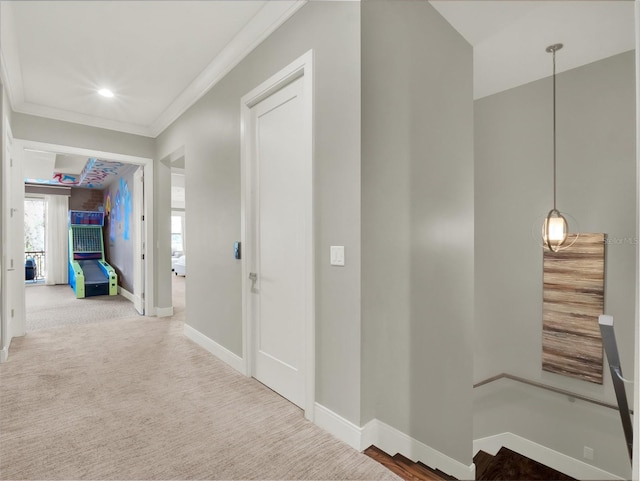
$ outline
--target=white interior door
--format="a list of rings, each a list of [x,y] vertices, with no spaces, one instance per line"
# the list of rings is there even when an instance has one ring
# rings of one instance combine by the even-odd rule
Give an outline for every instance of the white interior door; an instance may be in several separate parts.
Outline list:
[[[298,406],[305,408],[307,327],[308,303],[308,242],[309,207],[311,186],[308,174],[310,165],[305,127],[304,77],[300,77],[255,105],[251,108],[252,172],[253,231],[252,272],[256,274],[251,291],[253,334],[253,376]]]
[[[144,270],[143,266],[144,262],[144,224],[143,217],[144,181],[143,177],[144,167],[140,166],[134,174],[133,199],[134,253],[133,286],[133,301],[134,307],[139,314],[144,315]]]

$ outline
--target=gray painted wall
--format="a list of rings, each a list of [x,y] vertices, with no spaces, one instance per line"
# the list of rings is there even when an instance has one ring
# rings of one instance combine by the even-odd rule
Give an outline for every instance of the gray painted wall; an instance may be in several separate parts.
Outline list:
[[[146,158],[153,158],[155,141],[151,138],[94,127],[14,112],[12,120],[13,134],[16,139],[29,140],[115,153],[136,156]]]
[[[377,418],[468,466],[472,463],[472,419],[473,245],[473,136],[472,47],[426,2],[388,0],[362,2],[362,150],[362,188],[363,422]]]
[[[507,432],[516,434],[548,448],[597,467],[625,479],[631,479],[631,467],[618,411],[601,407],[536,388],[523,385],[506,380],[500,380],[495,383],[476,389],[474,393],[474,439]],[[586,445],[594,450],[594,461],[583,460],[583,450]]]
[[[359,4],[350,2],[310,2],[269,37],[158,138],[157,158],[162,159],[184,147],[186,178],[186,200],[190,220],[187,224],[188,261],[187,302],[190,325],[237,355],[242,355],[241,294],[241,263],[233,258],[233,243],[240,239],[240,103],[241,97],[310,49],[314,49],[315,111],[315,140],[314,160],[316,275],[316,401],[355,423],[360,422],[360,29]],[[329,245],[345,245],[347,265],[343,268],[329,267]],[[169,166],[163,165],[166,171],[166,190],[170,184]],[[170,195],[165,202],[170,207]],[[167,246],[166,259],[171,254]],[[165,235],[159,231],[159,240]]]
[[[3,117],[6,117],[9,121],[9,125],[11,129],[13,126],[13,118],[14,114],[11,107],[7,93],[0,80],[0,89],[2,92],[0,100],[2,104],[2,112],[4,113]]]
[[[542,281],[542,248],[536,243],[541,223],[552,203],[552,86],[550,77],[475,102],[475,218],[475,283],[476,315],[474,371],[475,382],[505,371],[592,397],[615,403],[611,380],[605,360],[605,385],[601,386],[541,371]],[[635,76],[634,52],[628,52],[560,74],[557,79],[558,207],[576,219],[581,232],[603,232],[608,234],[605,289],[605,312],[613,316],[625,377],[634,378],[634,340],[636,243]],[[476,439],[505,429],[547,446],[554,446],[570,456],[582,458],[582,446],[597,444],[596,465],[626,476],[625,465],[617,462],[626,455],[624,444],[594,440],[607,411],[591,416],[575,413],[570,416],[554,404],[539,404],[538,409],[548,414],[547,423],[552,429],[541,432],[539,419],[534,416],[519,417],[526,395],[503,400],[504,418],[500,427],[484,420],[495,408],[483,400],[494,388],[480,388],[475,409]],[[578,435],[575,422],[583,432],[590,431],[592,436]]]

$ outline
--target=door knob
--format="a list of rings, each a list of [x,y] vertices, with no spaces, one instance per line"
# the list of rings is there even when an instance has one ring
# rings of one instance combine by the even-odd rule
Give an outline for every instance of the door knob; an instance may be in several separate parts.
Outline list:
[[[249,279],[254,282],[258,281],[257,280],[257,273],[251,272],[249,275]]]

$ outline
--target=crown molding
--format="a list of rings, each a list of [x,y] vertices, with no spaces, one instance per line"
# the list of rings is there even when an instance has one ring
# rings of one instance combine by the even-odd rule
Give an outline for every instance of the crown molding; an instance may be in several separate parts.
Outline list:
[[[308,0],[269,1],[228,44],[220,53],[163,112],[151,125],[141,125],[102,118],[24,101],[23,86],[19,64],[10,69],[1,49],[0,51],[0,73],[12,107],[15,112],[116,131],[155,138],[161,133],[247,56],[254,49],[288,19],[306,4]],[[13,48],[14,64],[17,58],[17,50]]]
[[[94,127],[131,134],[149,137],[153,137],[150,132],[149,128],[146,126],[123,122],[102,118],[65,110],[32,103],[25,102],[13,106],[14,112],[63,121]]]
[[[221,52],[167,108],[150,127],[150,131],[153,137],[157,137],[181,115],[215,85],[264,40],[302,7],[306,4],[308,0],[291,0],[289,1],[271,1],[266,4],[237,35],[233,38]]]
[[[20,67],[19,55],[16,46],[15,39],[10,28],[7,37],[0,47],[0,78],[4,86],[7,96],[12,108],[24,101],[24,94],[22,78],[22,71]],[[12,63],[12,69],[8,64]]]
[[[9,83],[7,72],[6,64],[2,50],[0,48],[0,82],[3,85],[9,99],[10,103],[12,103],[12,99],[10,98]]]
[[[0,49],[0,78],[4,86],[10,105],[12,108],[21,103],[24,96],[22,85],[22,78],[20,73],[12,77],[8,72],[12,71],[8,68],[4,53]]]

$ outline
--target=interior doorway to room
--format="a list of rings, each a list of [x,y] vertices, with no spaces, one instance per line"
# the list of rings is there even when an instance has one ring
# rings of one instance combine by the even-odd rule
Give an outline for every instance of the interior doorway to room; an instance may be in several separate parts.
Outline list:
[[[307,417],[313,417],[315,370],[313,211],[312,204],[312,118],[312,51],[300,58],[242,98],[243,149],[242,154],[243,179],[244,255],[243,271],[244,329],[244,350],[248,373],[304,410]]]
[[[119,299],[106,306],[97,306],[103,300],[92,296],[89,302],[79,301],[66,281],[54,280],[53,286],[48,286],[55,260],[62,266],[59,270],[66,273],[69,262],[69,231],[67,217],[70,207],[66,201],[65,211],[57,223],[61,234],[59,254],[54,255],[49,252],[53,245],[51,226],[47,214],[53,208],[48,197],[69,199],[70,195],[36,195],[30,194],[23,196],[25,211],[24,228],[14,233],[14,242],[18,242],[17,236],[24,247],[25,266],[20,281],[23,286],[31,281],[42,288],[22,289],[24,311],[17,314],[16,321],[21,326],[12,331],[20,335],[27,332],[27,310],[32,309],[53,312],[56,308],[67,317],[79,310],[85,310],[81,317],[99,320],[108,315],[124,316],[142,314],[153,315],[153,252],[146,252],[145,245],[154,245],[153,238],[152,204],[144,200],[153,196],[153,159],[148,159],[56,145],[16,140],[13,154],[22,161],[20,165],[26,168],[29,151],[37,153],[40,160],[58,161],[62,158],[68,163],[71,157],[83,158],[85,163],[90,160],[109,159],[109,168],[105,168],[101,174],[104,178],[113,165],[123,166],[132,179],[126,184],[121,178],[117,179],[122,196],[110,196],[102,192],[99,202],[90,199],[98,189],[93,185],[87,187],[87,204],[73,210],[106,211],[112,201],[127,215],[127,219],[122,218],[118,228],[126,230],[126,238],[136,245],[131,268],[136,274],[127,296],[118,290],[118,296],[108,296],[112,299]],[[75,182],[72,175],[61,175],[56,162],[56,171],[51,182],[34,183],[45,189],[70,189]],[[29,177],[26,172],[22,172],[14,188],[24,191],[24,181]],[[105,227],[103,240],[110,234]],[[37,179],[48,179],[38,175]],[[72,320],[71,324],[82,323]],[[39,166],[44,169],[41,161]]]
[[[174,316],[181,316],[184,320],[184,314],[186,310],[187,243],[186,240],[186,190],[184,156],[183,155],[171,162],[171,256],[172,278],[172,301]]]

